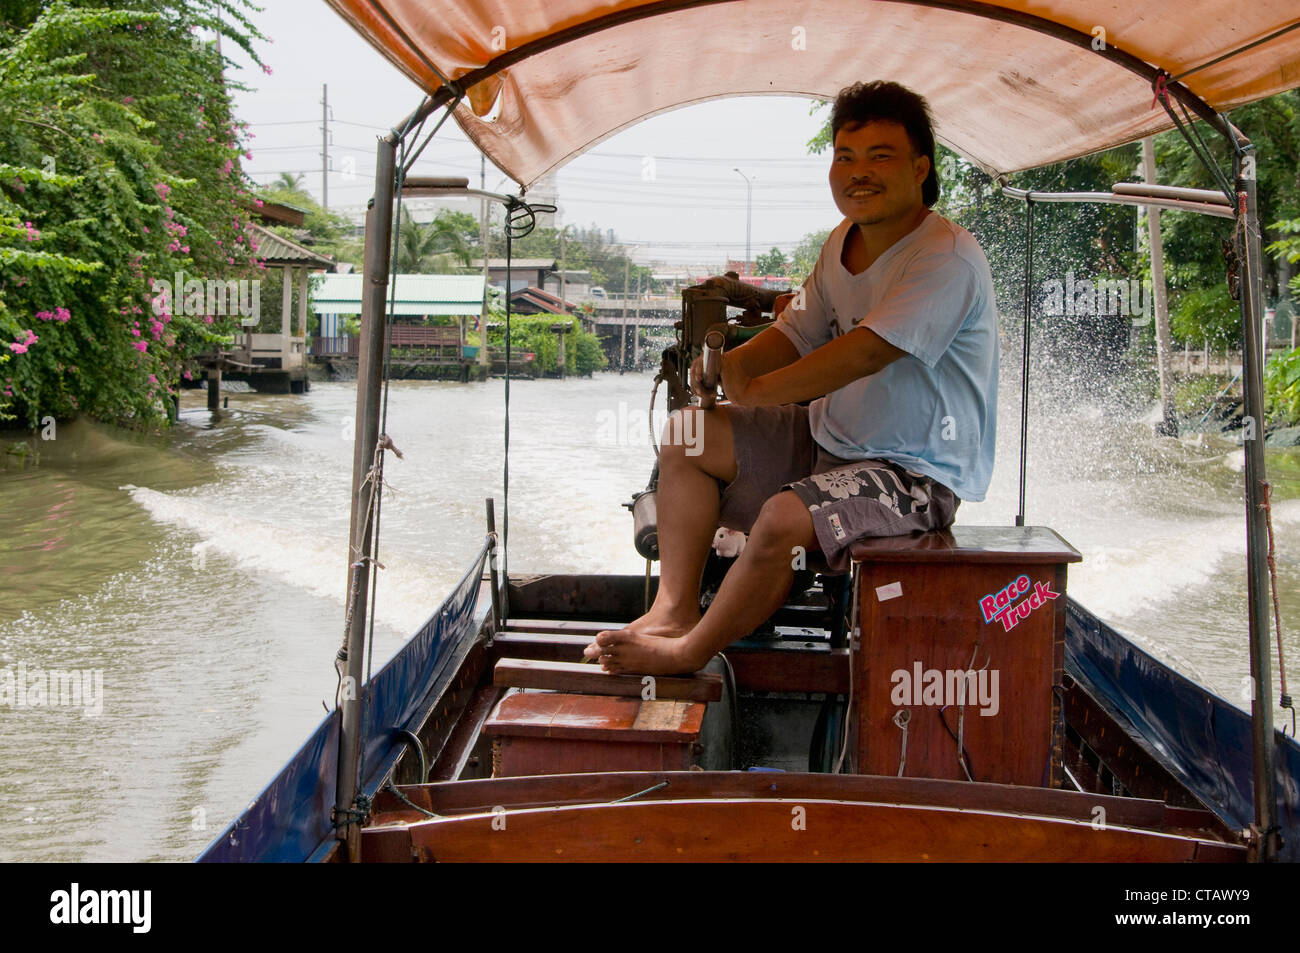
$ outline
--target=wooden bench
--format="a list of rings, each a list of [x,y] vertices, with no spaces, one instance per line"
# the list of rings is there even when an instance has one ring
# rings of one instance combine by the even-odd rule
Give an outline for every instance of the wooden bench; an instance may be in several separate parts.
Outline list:
[[[1066,567],[1083,557],[1052,530],[1040,527],[957,526],[948,531],[864,540],[850,548],[858,585],[859,643],[851,654],[854,772],[864,774],[966,780],[1038,786],[1059,786],[1062,777],[1060,726],[1066,604]],[[957,734],[966,754],[959,760]]]

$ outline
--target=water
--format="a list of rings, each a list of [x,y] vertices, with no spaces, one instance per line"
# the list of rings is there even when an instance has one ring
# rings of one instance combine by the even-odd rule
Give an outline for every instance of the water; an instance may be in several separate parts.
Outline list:
[[[85,423],[62,424],[35,467],[0,475],[0,668],[91,670],[102,673],[102,714],[71,706],[0,707],[0,860],[189,860],[260,790],[317,724],[336,687],[332,660],[342,635],[354,385],[316,384],[305,396],[231,395],[229,413],[214,425],[198,392],[185,395],[179,426],[163,437],[136,436]],[[1247,671],[1241,451],[1223,443],[1158,440],[1133,416],[1047,397],[1031,417],[1029,523],[1051,525],[1086,556],[1070,573],[1070,593],[1159,657],[1236,703]],[[650,374],[603,374],[591,380],[511,382],[510,570],[642,573],[623,502],[645,484],[653,458],[645,440]],[[406,458],[387,463],[375,659],[385,660],[439,603],[476,553],[485,533],[484,497],[494,496],[502,519],[502,381],[482,383],[406,382],[391,385],[388,430]],[[1300,533],[1300,460],[1287,451],[1270,453],[1284,629],[1300,631],[1300,562],[1293,545]],[[1010,374],[1002,397],[998,464],[988,501],[961,506],[959,522],[1009,524],[1017,507],[1018,401]],[[1287,635],[1289,660],[1299,658],[1296,635]]]

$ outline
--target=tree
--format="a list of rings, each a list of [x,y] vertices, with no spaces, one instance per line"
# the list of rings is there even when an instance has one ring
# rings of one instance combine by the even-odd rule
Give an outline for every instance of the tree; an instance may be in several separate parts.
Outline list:
[[[462,232],[461,224],[450,216],[457,214],[469,218],[462,213],[439,212],[432,222],[425,224],[416,223],[404,207],[398,236],[397,267],[398,273],[444,273],[463,267],[468,267],[473,256]]]
[[[278,180],[269,188],[286,193],[296,193],[302,195],[307,194],[303,188],[304,175],[300,173],[280,172]]]
[[[0,42],[0,266],[0,419],[19,419],[34,427],[41,418],[84,412],[101,419],[142,426],[167,420],[168,397],[194,356],[228,339],[238,327],[236,314],[213,313],[201,297],[163,296],[155,290],[181,272],[191,280],[257,280],[262,270],[248,235],[250,184],[238,167],[244,131],[232,116],[221,56],[193,30],[217,30],[259,62],[251,44],[261,36],[241,11],[253,8],[244,0],[138,0],[126,11],[86,2],[53,1],[8,8]]]
[[[801,284],[811,272],[820,254],[821,249],[832,231],[828,229],[806,234],[792,253],[792,257],[787,273],[795,283]]]
[[[756,263],[757,273],[765,275],[781,275],[785,273],[789,263],[784,253],[774,246],[769,252],[757,256]]]

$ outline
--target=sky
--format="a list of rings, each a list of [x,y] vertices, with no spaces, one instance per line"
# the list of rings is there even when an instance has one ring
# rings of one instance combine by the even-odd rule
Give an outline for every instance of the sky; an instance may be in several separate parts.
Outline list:
[[[754,256],[776,246],[788,254],[807,233],[831,228],[840,221],[827,184],[829,153],[809,155],[806,144],[824,122],[827,107],[810,116],[811,99],[763,96],[735,98],[694,105],[649,119],[608,139],[558,171],[560,225],[613,229],[620,243],[638,246],[631,256],[640,263],[698,267],[715,273],[726,258],[745,258],[747,214]],[[258,44],[259,56],[271,72],[267,75],[231,43],[223,50],[244,67],[227,77],[250,87],[235,94],[237,116],[250,124],[252,160],[245,160],[245,170],[259,183],[272,182],[281,172],[304,173],[304,186],[319,202],[322,197],[322,86],[327,86],[331,136],[328,196],[331,211],[359,213],[372,193],[375,140],[420,104],[422,93],[345,24],[323,0],[259,0],[265,9],[254,20],[271,42]],[[450,119],[422,155],[412,174],[469,176],[473,187],[480,182],[480,153]],[[518,191],[489,161],[485,186],[492,191]],[[653,179],[646,179],[647,157],[653,157]]]

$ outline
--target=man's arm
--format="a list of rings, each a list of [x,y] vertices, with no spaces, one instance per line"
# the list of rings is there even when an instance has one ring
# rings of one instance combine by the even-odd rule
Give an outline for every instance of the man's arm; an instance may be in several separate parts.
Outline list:
[[[769,328],[755,336],[743,345],[733,350],[734,360],[739,360],[742,368],[749,377],[758,377],[792,364],[799,360],[799,351],[786,335],[773,328]]]
[[[749,374],[749,361],[723,361],[723,386],[728,398],[738,404],[749,406],[773,406],[817,398],[830,393],[860,378],[876,373],[907,353],[887,342],[872,330],[860,326],[816,349],[802,358],[755,375]],[[778,332],[791,351],[794,346]],[[752,344],[767,336],[766,332],[756,337]],[[733,353],[740,355],[742,348]]]

